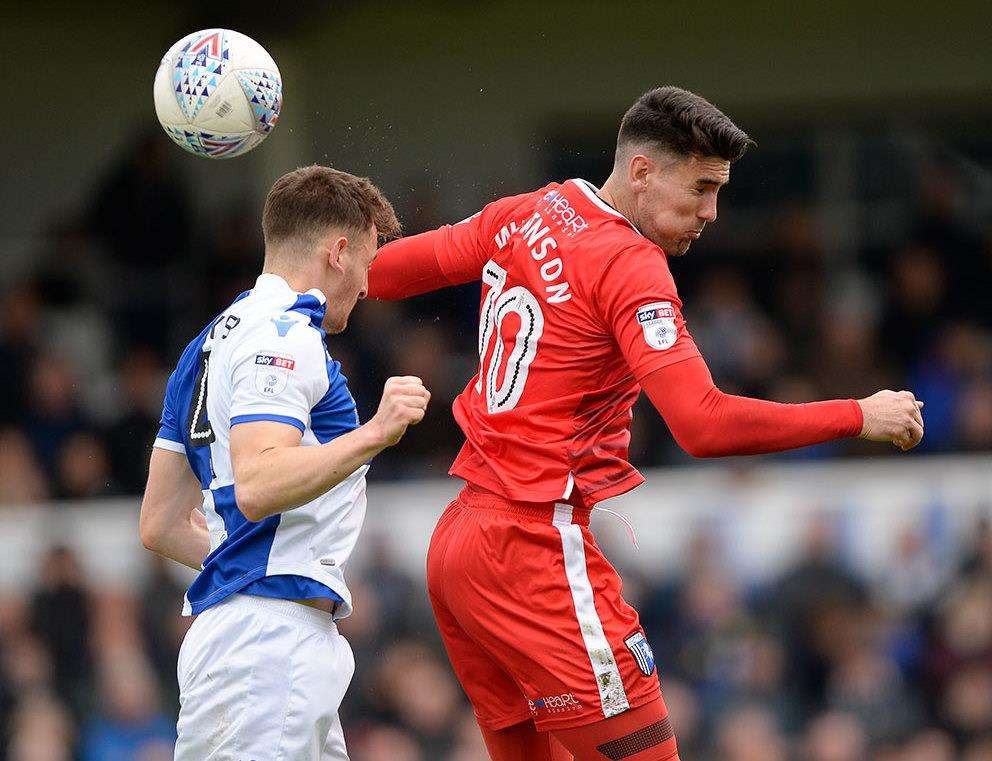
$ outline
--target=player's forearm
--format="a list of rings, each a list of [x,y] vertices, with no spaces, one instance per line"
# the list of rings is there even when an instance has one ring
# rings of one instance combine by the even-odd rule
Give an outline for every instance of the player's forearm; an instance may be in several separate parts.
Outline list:
[[[375,426],[370,423],[322,445],[277,447],[265,450],[251,457],[240,458],[235,474],[235,490],[238,507],[249,520],[256,521],[306,504],[338,485],[385,448],[387,444]]]
[[[191,471],[185,455],[155,447],[152,451],[149,466],[149,475],[139,514],[139,533],[142,544],[150,550],[198,571],[210,550],[210,542],[200,509],[203,499],[200,485]]]
[[[156,545],[150,548],[156,553],[197,571],[201,570],[203,562],[210,551],[210,540],[208,530],[188,523],[178,525],[165,531]]]
[[[725,394],[715,387],[704,361],[698,357],[660,369],[643,380],[643,388],[666,422],[679,445],[694,457],[715,457],[769,453],[813,445],[842,438],[858,436],[862,431],[863,420],[860,406],[853,400],[835,400],[802,404],[785,404]]]

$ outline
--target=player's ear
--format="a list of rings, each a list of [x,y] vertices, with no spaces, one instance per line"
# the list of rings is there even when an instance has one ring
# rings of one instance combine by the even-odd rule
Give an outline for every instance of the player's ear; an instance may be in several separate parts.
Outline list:
[[[323,250],[328,266],[334,270],[343,273],[344,271],[343,256],[348,246],[348,240],[346,236],[338,234],[334,234],[325,239]]]
[[[648,180],[648,176],[654,167],[654,163],[649,157],[642,154],[635,154],[628,163],[628,181],[632,189],[636,192],[640,192],[647,188]]]

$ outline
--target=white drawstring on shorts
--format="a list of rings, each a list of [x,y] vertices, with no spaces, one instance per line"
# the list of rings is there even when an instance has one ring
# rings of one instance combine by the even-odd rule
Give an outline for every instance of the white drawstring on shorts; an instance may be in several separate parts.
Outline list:
[[[639,550],[639,547],[634,527],[630,520],[620,513],[608,508],[598,506],[594,506],[591,510],[598,510],[609,514],[620,520],[626,528],[630,539],[635,550]]]

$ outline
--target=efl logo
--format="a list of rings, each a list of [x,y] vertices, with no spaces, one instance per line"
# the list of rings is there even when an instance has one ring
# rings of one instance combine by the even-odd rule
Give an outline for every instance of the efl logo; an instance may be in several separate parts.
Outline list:
[[[255,361],[255,365],[274,367],[280,368],[286,370],[293,370],[295,367],[295,360],[278,356],[265,354],[256,355]]]

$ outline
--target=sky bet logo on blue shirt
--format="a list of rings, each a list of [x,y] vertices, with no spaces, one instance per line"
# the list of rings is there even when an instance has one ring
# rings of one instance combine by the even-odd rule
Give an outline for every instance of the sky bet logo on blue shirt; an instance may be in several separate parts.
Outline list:
[[[279,395],[287,386],[289,372],[295,369],[295,359],[271,354],[257,354],[255,358],[256,371],[255,378],[255,387],[258,392],[267,397]]]
[[[259,365],[282,368],[288,371],[295,369],[295,362],[293,359],[267,354],[257,354],[255,360],[255,364]]]

